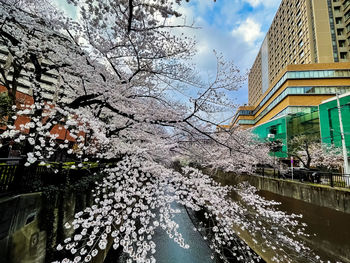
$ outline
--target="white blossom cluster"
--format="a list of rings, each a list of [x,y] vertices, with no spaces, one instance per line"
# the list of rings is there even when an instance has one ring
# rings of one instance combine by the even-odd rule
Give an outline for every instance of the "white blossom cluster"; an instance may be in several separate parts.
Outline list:
[[[94,194],[94,205],[76,214],[73,222],[65,227],[72,227],[76,230],[74,236],[65,240],[63,244],[57,246],[57,250],[68,250],[72,256],[68,256],[60,262],[88,262],[111,243],[114,250],[121,246],[124,252],[128,254],[131,262],[155,262],[154,254],[156,250],[156,246],[153,240],[156,227],[165,231],[169,237],[185,249],[189,247],[178,231],[178,226],[172,217],[180,211],[172,209],[171,203],[177,202],[185,207],[196,211],[205,210],[205,217],[211,224],[196,226],[196,230],[201,232],[204,239],[208,242],[213,254],[228,262],[233,258],[242,262],[259,262],[260,257],[253,253],[247,245],[238,238],[233,226],[237,226],[242,230],[246,230],[258,240],[260,240],[262,248],[275,250],[274,257],[276,262],[293,262],[294,257],[304,257],[309,260],[312,253],[297,237],[306,235],[304,231],[305,225],[298,222],[299,216],[286,214],[274,208],[275,202],[266,200],[256,195],[256,189],[248,185],[241,185],[234,189],[241,197],[241,201],[235,201],[228,197],[233,187],[221,186],[208,176],[193,168],[186,167],[182,173],[176,172],[139,156],[128,156],[118,163],[117,167],[104,170],[108,175],[103,182],[97,185]]]

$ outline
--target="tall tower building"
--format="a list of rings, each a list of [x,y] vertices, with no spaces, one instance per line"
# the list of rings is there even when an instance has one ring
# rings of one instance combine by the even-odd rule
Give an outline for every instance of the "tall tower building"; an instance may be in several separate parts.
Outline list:
[[[322,121],[320,117],[334,116],[334,112],[338,113],[337,108],[327,108],[327,112],[320,113],[321,106],[329,100],[334,101],[335,95],[340,94],[346,98],[350,97],[350,0],[282,0],[277,12],[261,46],[260,50],[250,71],[248,81],[248,106],[239,107],[229,127],[236,125],[246,128],[251,128],[254,133],[264,140],[277,140],[283,142],[283,147],[278,157],[287,158],[290,144],[293,138],[302,135],[329,143],[341,141],[335,124],[330,128],[329,121]],[[347,130],[345,135],[346,145],[350,154],[350,123],[348,119],[342,124]],[[345,103],[341,109],[343,116],[349,116],[350,103]]]
[[[249,74],[249,86],[248,102],[251,106],[255,105],[269,87],[274,82],[281,72],[287,65],[294,64],[303,64],[324,63],[345,62],[349,61],[350,55],[350,0],[282,0],[279,8],[267,33],[260,50]]]

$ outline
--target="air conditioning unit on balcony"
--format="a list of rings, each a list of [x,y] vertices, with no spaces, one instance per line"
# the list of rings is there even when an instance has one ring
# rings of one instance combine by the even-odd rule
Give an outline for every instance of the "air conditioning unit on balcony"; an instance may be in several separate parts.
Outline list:
[[[275,134],[268,134],[267,137],[271,139],[275,138]]]

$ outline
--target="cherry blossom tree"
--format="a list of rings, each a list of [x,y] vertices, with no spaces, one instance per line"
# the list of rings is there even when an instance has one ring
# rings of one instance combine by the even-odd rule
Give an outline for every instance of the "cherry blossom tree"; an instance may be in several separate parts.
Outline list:
[[[73,256],[65,258],[62,262],[88,262],[107,246],[109,237],[112,237],[113,248],[123,247],[123,251],[130,255],[130,262],[155,262],[154,254],[156,247],[153,238],[156,228],[162,229],[177,243],[184,248],[189,248],[178,229],[178,224],[173,220],[173,216],[180,211],[172,209],[172,203],[177,202],[194,211],[204,210],[206,221],[194,229],[201,232],[204,239],[208,240],[214,256],[220,257],[224,262],[230,262],[234,259],[244,262],[260,262],[260,257],[250,251],[246,244],[239,239],[235,230],[230,226],[235,225],[250,232],[254,238],[254,243],[263,240],[263,252],[268,249],[277,250],[272,260],[279,262],[294,262],[295,258],[304,258],[309,262],[318,262],[313,257],[313,253],[301,242],[293,239],[297,236],[304,235],[304,225],[297,222],[298,215],[288,215],[274,208],[275,202],[268,201],[255,194],[256,188],[246,185],[240,185],[234,189],[228,186],[224,187],[217,183],[213,179],[196,169],[187,167],[180,173],[145,159],[141,156],[134,155],[123,159],[116,168],[112,168],[105,171],[108,175],[96,188],[94,205],[78,213],[72,223],[65,226],[75,228],[75,237],[65,239],[63,244],[59,244],[57,250],[68,250]],[[241,201],[237,202],[228,197],[231,190],[235,190],[241,197]]]
[[[13,140],[17,143],[25,142],[26,165],[50,161],[56,151],[65,151],[82,159],[89,157],[104,159],[120,157],[114,168],[107,168],[100,172],[105,175],[103,182],[96,182],[93,205],[76,214],[74,221],[66,227],[74,227],[74,235],[57,246],[57,250],[69,252],[63,255],[61,262],[89,262],[112,241],[114,250],[120,246],[130,257],[129,262],[156,262],[153,257],[156,247],[152,239],[156,228],[162,229],[182,247],[188,248],[172,216],[179,211],[172,209],[172,203],[176,202],[195,211],[205,211],[204,233],[202,227],[196,227],[208,241],[214,255],[229,263],[232,258],[245,262],[260,261],[237,236],[232,226],[247,230],[265,243],[264,247],[276,250],[273,260],[280,262],[293,262],[294,257],[304,256],[309,262],[318,261],[304,244],[295,238],[299,235],[304,235],[304,226],[297,221],[298,217],[280,212],[273,207],[274,203],[261,199],[249,185],[242,185],[235,188],[220,185],[197,169],[186,167],[180,172],[169,168],[171,158],[180,153],[191,157],[206,166],[228,170],[250,172],[253,165],[268,160],[266,147],[256,142],[248,132],[240,130],[217,134],[212,130],[216,125],[208,116],[219,111],[231,103],[224,94],[238,88],[244,78],[236,67],[217,54],[217,75],[209,84],[201,81],[190,60],[195,51],[195,41],[180,32],[193,26],[184,24],[171,24],[171,18],[180,16],[175,6],[180,4],[180,0],[119,0],[72,0],[66,1],[76,7],[78,17],[75,21],[58,12],[50,1],[39,2],[32,0],[1,0],[0,12],[2,19],[0,29],[0,40],[8,52],[5,64],[0,67],[1,83],[6,89],[15,113],[9,113],[7,128],[0,136],[3,143]],[[28,83],[34,102],[30,105],[16,102],[18,88],[22,82]],[[58,134],[51,132],[56,125],[61,125],[77,143],[74,150],[67,140],[57,142]],[[58,80],[51,85],[58,95],[54,98],[45,98],[45,74],[52,74]],[[236,191],[242,197],[238,202],[228,198],[231,191]],[[30,120],[26,123],[16,126],[17,116],[25,116]],[[184,103],[185,96],[178,100],[180,94],[186,94],[190,89],[192,96]]]
[[[192,146],[185,145],[184,150],[179,158],[187,158],[187,163],[198,159],[202,168],[210,168],[214,170],[219,170],[227,172],[235,172],[238,174],[243,173],[254,174],[257,165],[273,165],[273,159],[270,154],[270,149],[265,142],[261,142],[255,134],[248,130],[242,129],[237,126],[229,129],[221,129],[214,135],[216,140],[207,141],[204,137],[202,141],[188,142]],[[222,147],[224,143],[228,147]]]
[[[333,145],[325,144],[319,142],[319,139],[304,135],[295,137],[291,141],[290,146],[291,150],[289,154],[296,157],[306,168],[315,167],[321,167],[329,169],[332,168],[339,168],[343,163],[343,158],[341,149],[338,148]]]

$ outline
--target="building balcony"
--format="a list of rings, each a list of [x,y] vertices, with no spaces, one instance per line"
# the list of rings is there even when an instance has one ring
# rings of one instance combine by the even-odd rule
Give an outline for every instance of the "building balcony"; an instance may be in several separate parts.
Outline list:
[[[350,11],[350,1],[344,0],[343,3],[343,12],[346,13],[349,9]]]

